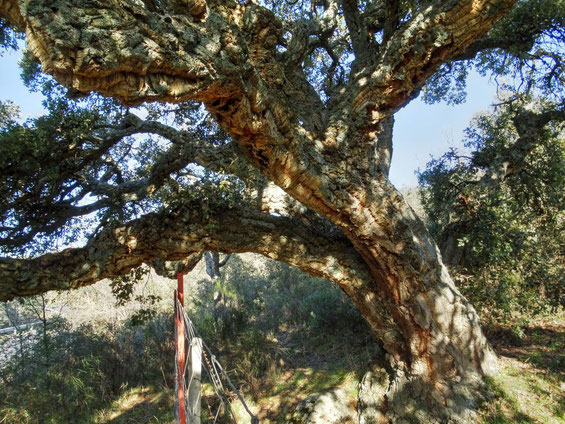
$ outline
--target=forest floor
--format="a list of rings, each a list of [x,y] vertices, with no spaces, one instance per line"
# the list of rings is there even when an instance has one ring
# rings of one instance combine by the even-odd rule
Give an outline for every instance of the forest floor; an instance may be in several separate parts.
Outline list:
[[[533,322],[523,330],[520,338],[508,328],[491,328],[488,332],[488,336],[500,359],[500,370],[497,376],[489,382],[494,396],[493,400],[485,404],[482,411],[483,423],[540,423],[549,424],[565,423],[565,320],[562,314],[560,317],[541,319]]]
[[[492,397],[481,407],[478,424],[552,424],[565,423],[565,315],[533,321],[524,329],[519,336],[509,328],[493,327],[487,330],[488,337],[499,357],[500,369],[498,374],[488,382]],[[254,401],[250,400],[251,407],[258,415],[261,423],[287,423],[295,407],[310,394],[338,387],[343,388],[355,403],[360,373],[360,363],[367,360],[368,351],[355,352],[348,345],[343,348],[331,348],[335,340],[318,341],[314,340],[303,346],[290,346],[284,335],[279,335],[286,347],[289,360],[275,381],[266,382]],[[169,389],[143,387],[130,390],[114,403],[111,409],[99,415],[97,422],[119,423],[171,423],[171,409],[173,402],[173,391]]]
[[[40,333],[35,329],[37,341],[33,355],[28,352],[27,361],[37,371],[33,380],[26,374],[18,380],[6,373],[21,371],[26,362],[12,352],[21,340],[14,336],[15,345],[3,343],[10,335],[0,335],[0,424],[144,424],[174,424],[174,390],[172,367],[174,356],[171,315],[159,315],[142,328],[124,324],[137,305],[115,307],[108,285],[97,285],[65,294],[68,298],[63,304],[60,297],[55,304],[69,305],[62,317],[64,323],[73,322],[75,327],[64,326],[51,340],[55,352],[65,352],[72,346],[68,361],[43,369]],[[382,355],[368,328],[343,311],[343,294],[338,290],[332,298],[330,288],[322,284],[315,286],[313,280],[291,274],[285,277],[292,281],[296,292],[282,291],[278,299],[267,290],[272,303],[277,314],[271,331],[261,331],[252,326],[232,336],[205,338],[211,348],[215,343],[221,351],[215,352],[245,396],[245,400],[263,424],[288,424],[299,405],[310,395],[339,390],[345,397],[345,404],[352,412],[356,411],[359,382],[370,364],[375,364]],[[565,310],[558,314],[529,320],[528,324],[517,328],[490,325],[485,327],[487,336],[499,357],[500,370],[488,383],[491,394],[481,408],[477,421],[469,424],[565,424]],[[295,319],[301,306],[324,314],[328,322],[322,327],[313,327],[309,317],[301,324],[291,324],[280,317],[280,302],[289,300],[298,302],[289,310]],[[156,280],[153,286],[164,299],[163,310],[167,310],[172,287],[177,283]],[[238,404],[233,402],[238,423],[249,423],[249,418]],[[193,282],[184,284],[188,293],[198,293],[199,270]],[[141,357],[136,351],[137,336],[142,336],[147,352]],[[245,275],[240,278],[243,288],[258,282]],[[1,367],[9,362],[1,355],[10,353],[13,358],[8,368]],[[341,330],[334,329],[339,311],[342,322]],[[199,332],[213,321],[200,320]],[[212,399],[209,384],[202,400]],[[312,291],[317,294],[318,304],[306,295]],[[213,414],[204,401],[203,414]],[[272,281],[280,272],[272,272],[266,281]],[[246,337],[260,332],[261,337]]]

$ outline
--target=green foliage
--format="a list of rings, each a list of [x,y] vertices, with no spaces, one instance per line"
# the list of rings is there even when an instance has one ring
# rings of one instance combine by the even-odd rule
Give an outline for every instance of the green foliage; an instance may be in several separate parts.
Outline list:
[[[17,105],[10,101],[0,101],[0,128],[7,127],[15,124],[16,119],[20,116],[20,109]]]
[[[132,314],[130,319],[133,326],[140,326],[152,320],[157,314],[156,306],[162,298],[158,295],[145,293],[144,290],[138,290],[143,282],[147,284],[150,278],[150,269],[146,267],[139,267],[132,270],[128,273],[116,278],[112,279],[110,283],[110,287],[117,306],[123,306],[134,300],[139,304],[138,308]]]
[[[499,22],[489,34],[490,38],[503,48],[488,49],[479,53],[474,63],[479,72],[483,75],[492,75],[505,87],[512,87],[528,94],[541,93],[547,98],[557,101],[563,101],[563,90],[557,89],[565,84],[565,63],[563,59],[563,44],[565,40],[565,2],[561,0],[521,0],[516,6],[511,13]]]
[[[235,176],[205,170],[193,163],[192,154],[184,153],[177,143],[154,134],[141,136],[137,118],[113,100],[99,96],[91,96],[86,99],[76,99],[50,77],[41,73],[36,61],[26,52],[21,62],[23,80],[30,89],[43,91],[47,114],[21,123],[17,121],[19,110],[12,102],[0,102],[0,195],[4,200],[0,205],[0,250],[12,254],[36,254],[55,249],[93,236],[102,228],[118,224],[148,212],[174,209],[195,199],[202,203],[205,215],[207,208],[225,208],[243,201],[245,185]],[[186,136],[199,137],[209,145],[222,146],[230,140],[217,126],[203,108],[194,103],[185,103],[175,107],[150,105],[145,108],[148,116],[156,126],[171,123],[170,132],[181,126],[186,129]],[[176,170],[168,173],[162,169],[180,156],[187,156]],[[152,187],[145,193],[143,189],[152,183]]]
[[[149,273],[149,269],[145,267],[139,267],[132,270],[128,273],[116,278],[112,279],[110,285],[113,294],[116,299],[116,304],[120,306],[131,300],[134,295],[134,289],[136,284],[141,282]]]
[[[18,362],[16,358],[3,366],[4,383],[0,385],[0,421],[15,423],[61,423],[65,422],[82,423],[96,423],[96,411],[106,408],[128,388],[154,382],[172,385],[173,380],[172,367],[163,367],[174,357],[172,328],[170,324],[172,317],[168,314],[161,314],[142,326],[133,326],[127,322],[117,325],[109,323],[95,323],[72,329],[64,320],[50,329],[50,344],[53,350],[50,361],[45,364],[41,342],[32,344],[25,359],[25,373],[17,372]]]
[[[22,34],[15,31],[10,27],[4,19],[0,19],[0,55],[6,50],[10,49],[14,50],[18,48],[17,47],[18,40],[22,40],[23,36]]]
[[[436,103],[443,100],[452,105],[463,103],[466,99],[466,94],[465,87],[470,68],[468,63],[464,62],[455,62],[453,63],[445,64],[428,79],[422,91],[422,99],[425,103],[430,104]]]
[[[362,317],[349,298],[335,285],[325,280],[314,278],[286,264],[272,261],[265,262],[263,274],[258,274],[237,256],[229,260],[225,274],[226,285],[230,291],[228,297],[232,298],[233,306],[247,315],[240,320],[252,321],[257,327],[266,332],[276,332],[282,323],[303,329],[307,332],[329,331],[333,330],[353,332],[366,328]]]
[[[516,127],[516,105],[510,103],[499,108],[495,114],[479,116],[468,129],[465,145],[471,153],[461,154],[454,150],[429,163],[426,170],[420,174],[423,204],[430,221],[430,228],[437,239],[448,264],[452,265],[462,290],[483,313],[498,319],[508,319],[515,313],[533,314],[555,309],[564,302],[563,284],[565,280],[562,242],[565,238],[565,199],[563,191],[565,184],[565,145],[562,122],[552,120],[540,130],[535,141],[528,145],[531,151],[521,152],[515,144],[519,136]],[[538,103],[520,106],[541,112],[550,105]],[[505,164],[506,175],[497,175],[490,168]]]
[[[88,110],[79,108],[62,101],[49,104],[50,114],[21,124],[16,123],[13,117],[5,120],[0,128],[0,195],[3,200],[0,210],[0,220],[2,227],[0,238],[4,249],[19,251],[22,245],[33,240],[36,234],[34,227],[46,235],[62,236],[65,244],[74,241],[83,233],[86,220],[80,221],[72,220],[76,214],[70,199],[76,202],[83,200],[86,193],[80,191],[79,184],[93,174],[100,172],[105,166],[95,153],[110,147],[101,140],[96,130],[99,126],[107,122],[104,112],[96,108]],[[50,240],[43,237],[38,243],[26,245],[28,254],[38,250],[47,250],[54,247],[55,239]],[[63,224],[74,222],[72,227]]]
[[[232,256],[224,270],[222,278],[214,286],[204,281],[200,281],[200,290],[189,300],[194,306],[190,314],[198,330],[214,351],[220,352],[227,369],[233,372],[233,379],[241,384],[243,388],[255,398],[273,386],[292,352],[276,340],[281,337],[296,349],[306,349],[325,350],[322,346],[330,340],[339,345],[358,346],[373,345],[373,353],[378,351],[367,325],[349,298],[337,287],[330,282],[309,276],[284,263],[260,260],[254,264],[243,260],[238,256]]]

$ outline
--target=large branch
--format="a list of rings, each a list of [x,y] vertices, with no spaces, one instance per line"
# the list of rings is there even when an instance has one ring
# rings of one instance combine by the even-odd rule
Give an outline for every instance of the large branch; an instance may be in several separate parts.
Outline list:
[[[251,36],[262,29],[256,19],[250,19],[248,11],[252,9],[233,1],[220,2],[210,1],[206,19],[196,18],[180,10],[166,10],[159,7],[151,8],[141,2],[126,0],[89,0],[80,4],[68,1],[33,1],[1,0],[0,15],[25,31],[28,47],[39,60],[44,72],[51,74],[61,83],[77,92],[94,91],[116,97],[126,104],[137,104],[145,100],[180,101],[189,99],[208,100],[231,96],[242,88],[241,74],[249,70],[249,55],[238,27],[244,27]]]
[[[293,180],[304,191],[312,192],[310,186],[319,184],[319,177],[311,174],[310,169],[326,165],[318,159],[321,151],[341,137],[334,129],[342,132],[347,119],[373,126],[407,102],[442,62],[460,53],[474,40],[485,34],[494,22],[510,8],[515,0],[496,0],[435,2],[392,34],[381,56],[354,77],[340,99],[335,99],[332,116],[328,128],[327,119],[304,76],[285,69],[284,64],[278,62],[275,47],[280,37],[280,25],[268,10],[252,4],[210,2],[205,20],[177,14],[171,15],[162,10],[151,11],[127,0],[115,0],[98,4],[99,0],[92,0],[97,7],[72,7],[63,0],[55,6],[44,0],[25,3],[14,0],[1,0],[0,12],[17,22],[23,21],[29,44],[45,70],[76,91],[95,90],[118,98],[129,104],[147,100],[178,101],[189,98],[203,101],[222,127],[239,143],[252,163],[286,190]],[[296,192],[301,202],[308,196]],[[15,9],[22,19],[13,18]]]
[[[266,168],[264,145],[294,146],[307,151],[313,132],[323,134],[324,120],[321,102],[314,95],[304,75],[279,63],[275,47],[281,38],[281,26],[270,11],[257,5],[226,1],[209,1],[206,19],[193,19],[190,15],[170,14],[164,10],[148,10],[132,0],[89,0],[88,4],[77,5],[65,0],[61,0],[55,5],[46,0],[38,0],[28,3],[16,0],[0,0],[0,14],[25,29],[28,46],[39,60],[44,71],[51,74],[64,85],[78,92],[96,91],[119,99],[127,105],[149,100],[180,102],[189,99],[202,101],[214,115],[221,127],[237,140],[253,163],[261,169]]]
[[[316,125],[302,125],[321,113],[310,109],[305,92],[276,60],[277,26],[268,12],[255,6],[233,5],[223,19],[213,6],[206,20],[195,23],[188,18],[171,17],[173,24],[182,24],[185,33],[177,31],[157,14],[149,16],[145,10],[131,15],[126,1],[110,2],[112,14],[125,14],[127,19],[114,23],[101,34],[109,35],[110,41],[103,40],[106,54],[94,46],[97,61],[94,68],[99,76],[109,69],[112,78],[117,75],[115,85],[105,83],[91,88],[131,102],[148,99],[174,100],[192,98],[203,101],[223,129],[231,135],[254,165],[290,195],[332,222],[349,238],[372,275],[357,286],[343,285],[397,361],[408,364],[411,357],[418,358],[417,363],[405,369],[441,369],[424,363],[420,346],[435,346],[441,351],[453,330],[443,326],[444,320],[430,317],[450,313],[460,306],[468,313],[459,333],[467,335],[476,328],[474,312],[466,307],[443,268],[435,246],[424,227],[381,172],[374,172],[374,145],[364,150],[360,146],[376,143],[379,123],[407,102],[439,66],[462,51],[474,40],[485,34],[494,22],[514,4],[515,0],[482,0],[436,1],[394,32],[372,65],[356,70],[349,87],[341,87],[341,98],[330,99],[332,113],[328,128],[325,115],[321,132]],[[203,250],[224,250],[204,226],[204,239],[184,238],[169,249],[160,247],[173,235],[174,222],[167,220],[168,228],[154,223],[157,233],[149,237],[151,249],[139,241],[137,226],[123,236],[117,262],[106,260],[101,268],[89,256],[76,258],[73,279],[91,281],[115,263],[122,267],[138,265],[144,255],[169,254],[175,259],[175,245],[188,250],[200,240]],[[284,246],[289,246],[288,262],[310,272],[325,276],[332,267],[327,260],[312,261],[316,249],[324,245],[321,238],[308,254],[307,265],[295,255],[305,246],[293,245],[288,235],[273,241],[272,228],[265,226],[263,235],[248,249],[272,256],[285,256]],[[66,21],[52,23],[53,12],[44,9],[25,11],[28,21],[28,39],[35,37],[33,19],[43,22],[35,28],[51,34],[45,38],[60,43],[60,37],[51,27],[69,29]],[[74,66],[74,56],[80,49],[71,45],[67,51],[49,44],[48,55],[57,52],[70,67],[65,75],[76,76],[81,84],[82,68]],[[225,235],[233,234],[229,228],[243,230],[231,243],[233,251],[242,251],[241,240],[255,228],[247,222],[234,221],[235,227],[223,228]],[[142,42],[133,49],[118,49],[115,33]],[[404,341],[391,342],[386,329],[394,327],[393,320],[403,329]],[[132,234],[130,250],[139,252],[128,266],[127,243]],[[238,10],[244,14],[242,32],[233,29],[241,22],[233,14]],[[163,64],[168,61],[174,72],[160,78]],[[9,262],[4,265],[7,275],[22,273]],[[57,63],[51,59],[40,49],[36,53],[45,64]],[[200,37],[189,47],[183,35]],[[46,261],[61,275],[68,275],[52,261]],[[90,23],[81,31],[89,34],[96,28]],[[143,53],[134,65],[132,52]],[[123,73],[133,82],[133,87],[124,83]],[[389,315],[377,315],[383,304]],[[459,343],[469,359],[469,346]],[[413,332],[416,320],[424,331]],[[99,5],[105,17],[107,2]],[[114,251],[107,248],[102,255],[112,255]],[[77,61],[81,66],[85,63],[80,53]],[[31,285],[40,284],[31,274]],[[218,25],[218,18],[232,25]],[[114,241],[115,233],[104,232]],[[186,55],[179,61],[178,51]],[[160,29],[156,36],[150,29]],[[273,255],[272,245],[279,249]],[[66,71],[61,67],[52,72]]]
[[[345,21],[348,28],[351,40],[351,43],[357,59],[363,59],[372,52],[375,52],[371,48],[371,40],[364,17],[360,12],[357,0],[342,0],[341,4],[343,11]]]
[[[538,40],[543,40],[543,44],[562,41],[564,21],[563,17],[564,5],[560,2],[521,1],[511,12],[498,22],[496,26],[483,37],[473,42],[459,55],[454,59],[459,60],[473,59],[480,51],[492,49],[501,49],[515,55],[527,55]]]
[[[442,63],[462,53],[472,42],[486,34],[495,22],[511,10],[517,0],[462,0],[445,2],[441,1],[434,2],[393,33],[382,51],[382,55],[374,61],[374,65],[362,69],[354,77],[350,85],[350,90],[343,96],[347,98],[343,104],[352,105],[355,114],[365,114],[377,121],[395,112],[411,100],[427,79]]]
[[[257,252],[273,259],[286,262],[314,275],[326,278],[353,289],[369,279],[367,267],[348,241],[331,239],[316,233],[296,220],[272,216],[254,211],[234,208],[204,207],[200,204],[189,204],[169,214],[159,213],[149,214],[119,227],[105,229],[84,247],[67,249],[58,253],[48,254],[32,259],[0,258],[0,300],[9,300],[17,296],[27,296],[42,293],[49,290],[64,290],[92,284],[102,279],[119,276],[144,263],[150,263],[155,259],[174,261],[200,254],[207,250],[226,252]]]

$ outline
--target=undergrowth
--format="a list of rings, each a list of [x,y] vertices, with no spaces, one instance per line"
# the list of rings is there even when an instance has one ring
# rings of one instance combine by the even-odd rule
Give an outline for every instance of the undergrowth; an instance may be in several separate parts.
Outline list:
[[[337,288],[324,281],[311,278],[280,264],[264,262],[254,271],[236,257],[230,264],[219,287],[212,287],[205,281],[196,282],[196,291],[187,294],[187,307],[198,331],[222,363],[262,423],[287,423],[298,404],[309,395],[340,387],[347,393],[351,408],[355,408],[358,384],[368,366],[381,358],[382,350],[347,297]],[[37,330],[31,340],[18,344],[18,339],[13,337],[15,353],[0,366],[0,424],[47,423],[173,423],[174,395],[172,316],[169,312],[155,311],[148,320],[98,321],[74,327],[65,319],[53,320],[49,325],[46,339]],[[500,356],[501,371],[487,382],[490,394],[479,412],[479,424],[528,423],[565,423],[565,316],[561,314],[545,320],[529,320],[519,333],[509,326],[488,326],[488,336]],[[212,386],[205,382],[203,413],[211,416],[214,399]],[[248,417],[238,402],[233,402],[234,413],[244,422]],[[223,285],[225,290],[221,305],[214,300],[214,293]],[[4,347],[7,340],[5,336],[0,342]]]

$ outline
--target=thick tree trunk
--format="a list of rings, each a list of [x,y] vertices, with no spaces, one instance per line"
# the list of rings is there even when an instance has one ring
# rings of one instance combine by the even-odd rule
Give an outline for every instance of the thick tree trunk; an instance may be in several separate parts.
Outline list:
[[[480,398],[480,382],[483,375],[490,373],[495,363],[495,357],[482,332],[477,314],[456,288],[441,260],[439,250],[423,224],[388,180],[379,164],[378,138],[381,120],[369,121],[366,126],[360,126],[346,115],[341,118],[340,127],[330,128],[323,144],[310,144],[310,152],[297,152],[291,155],[275,146],[251,143],[247,135],[239,135],[236,139],[248,152],[249,158],[272,180],[294,198],[330,221],[346,235],[369,268],[372,278],[359,285],[340,280],[340,285],[356,304],[376,335],[382,340],[390,358],[393,372],[386,398],[386,415],[396,422],[404,421],[428,423],[459,419],[466,420]],[[281,123],[271,117],[270,128],[280,128]],[[239,124],[232,120],[231,125]]]
[[[495,365],[495,357],[482,332],[476,312],[464,297],[458,292],[441,260],[437,247],[418,218],[385,178],[369,180],[367,187],[356,187],[352,194],[360,202],[339,209],[340,221],[344,223],[344,215],[351,221],[350,225],[342,227],[368,265],[373,278],[360,287],[342,286],[355,303],[375,333],[382,341],[389,356],[392,372],[386,399],[382,400],[388,418],[395,422],[415,422],[428,423],[460,420],[470,422],[470,414],[481,397],[481,377],[492,372]],[[388,318],[383,322],[383,314],[374,315],[376,298],[383,304]]]
[[[387,416],[393,420],[410,418],[409,422],[440,422],[448,418],[470,419],[467,415],[479,401],[481,377],[492,372],[495,362],[495,358],[481,330],[476,312],[456,289],[446,269],[439,261],[436,269],[424,271],[413,267],[413,257],[423,253],[417,246],[403,247],[401,253],[387,252],[381,256],[397,266],[389,268],[386,284],[374,291],[382,296],[383,291],[392,291],[394,302],[387,303],[387,309],[401,329],[402,340],[392,340],[382,337],[386,349],[390,354],[394,372],[387,396]],[[359,309],[363,310],[366,305],[362,304]],[[398,243],[403,241],[399,236]]]
[[[353,300],[377,336],[382,340],[390,359],[390,382],[381,403],[383,414],[393,422],[427,423],[466,420],[479,397],[480,377],[491,371],[495,358],[482,333],[476,313],[456,289],[428,232],[386,177],[392,148],[383,135],[390,132],[393,113],[408,102],[440,64],[460,54],[512,7],[516,0],[486,0],[432,1],[402,24],[388,23],[384,44],[374,47],[368,34],[350,33],[356,58],[347,81],[325,105],[303,75],[301,61],[308,46],[295,35],[282,55],[276,50],[282,43],[283,26],[271,12],[251,2],[233,2],[229,0],[188,1],[188,13],[152,10],[152,3],[124,0],[76,2],[0,0],[0,13],[26,32],[29,46],[44,68],[63,84],[79,92],[96,91],[119,99],[127,105],[147,101],[201,101],[256,168],[294,199],[332,223],[350,240],[340,242],[298,226],[290,220],[237,210],[217,212],[219,233],[189,205],[164,217],[159,214],[143,217],[119,228],[105,230],[85,247],[29,260],[0,259],[0,299],[57,288],[70,288],[129,271],[132,267],[155,259],[174,260],[201,255],[204,250],[231,252],[256,251],[337,282]],[[343,16],[348,26],[357,26],[359,14],[349,1]],[[73,282],[61,281],[61,275],[71,275]]]
[[[389,356],[391,373],[388,390],[380,402],[387,417],[394,422],[419,422],[470,421],[472,412],[481,398],[481,378],[494,370],[496,359],[482,332],[476,311],[458,291],[441,259],[439,250],[423,224],[389,181],[378,164],[379,151],[371,146],[383,145],[383,132],[368,132],[347,121],[344,125],[351,146],[340,153],[340,161],[336,163],[333,150],[319,149],[318,163],[308,169],[302,164],[282,170],[272,166],[267,170],[272,178],[294,197],[332,222],[347,236],[368,266],[372,278],[354,283],[346,280],[336,281],[352,299],[374,332],[382,341]],[[288,165],[289,161],[278,159],[276,151],[264,150],[262,154],[271,163]]]

